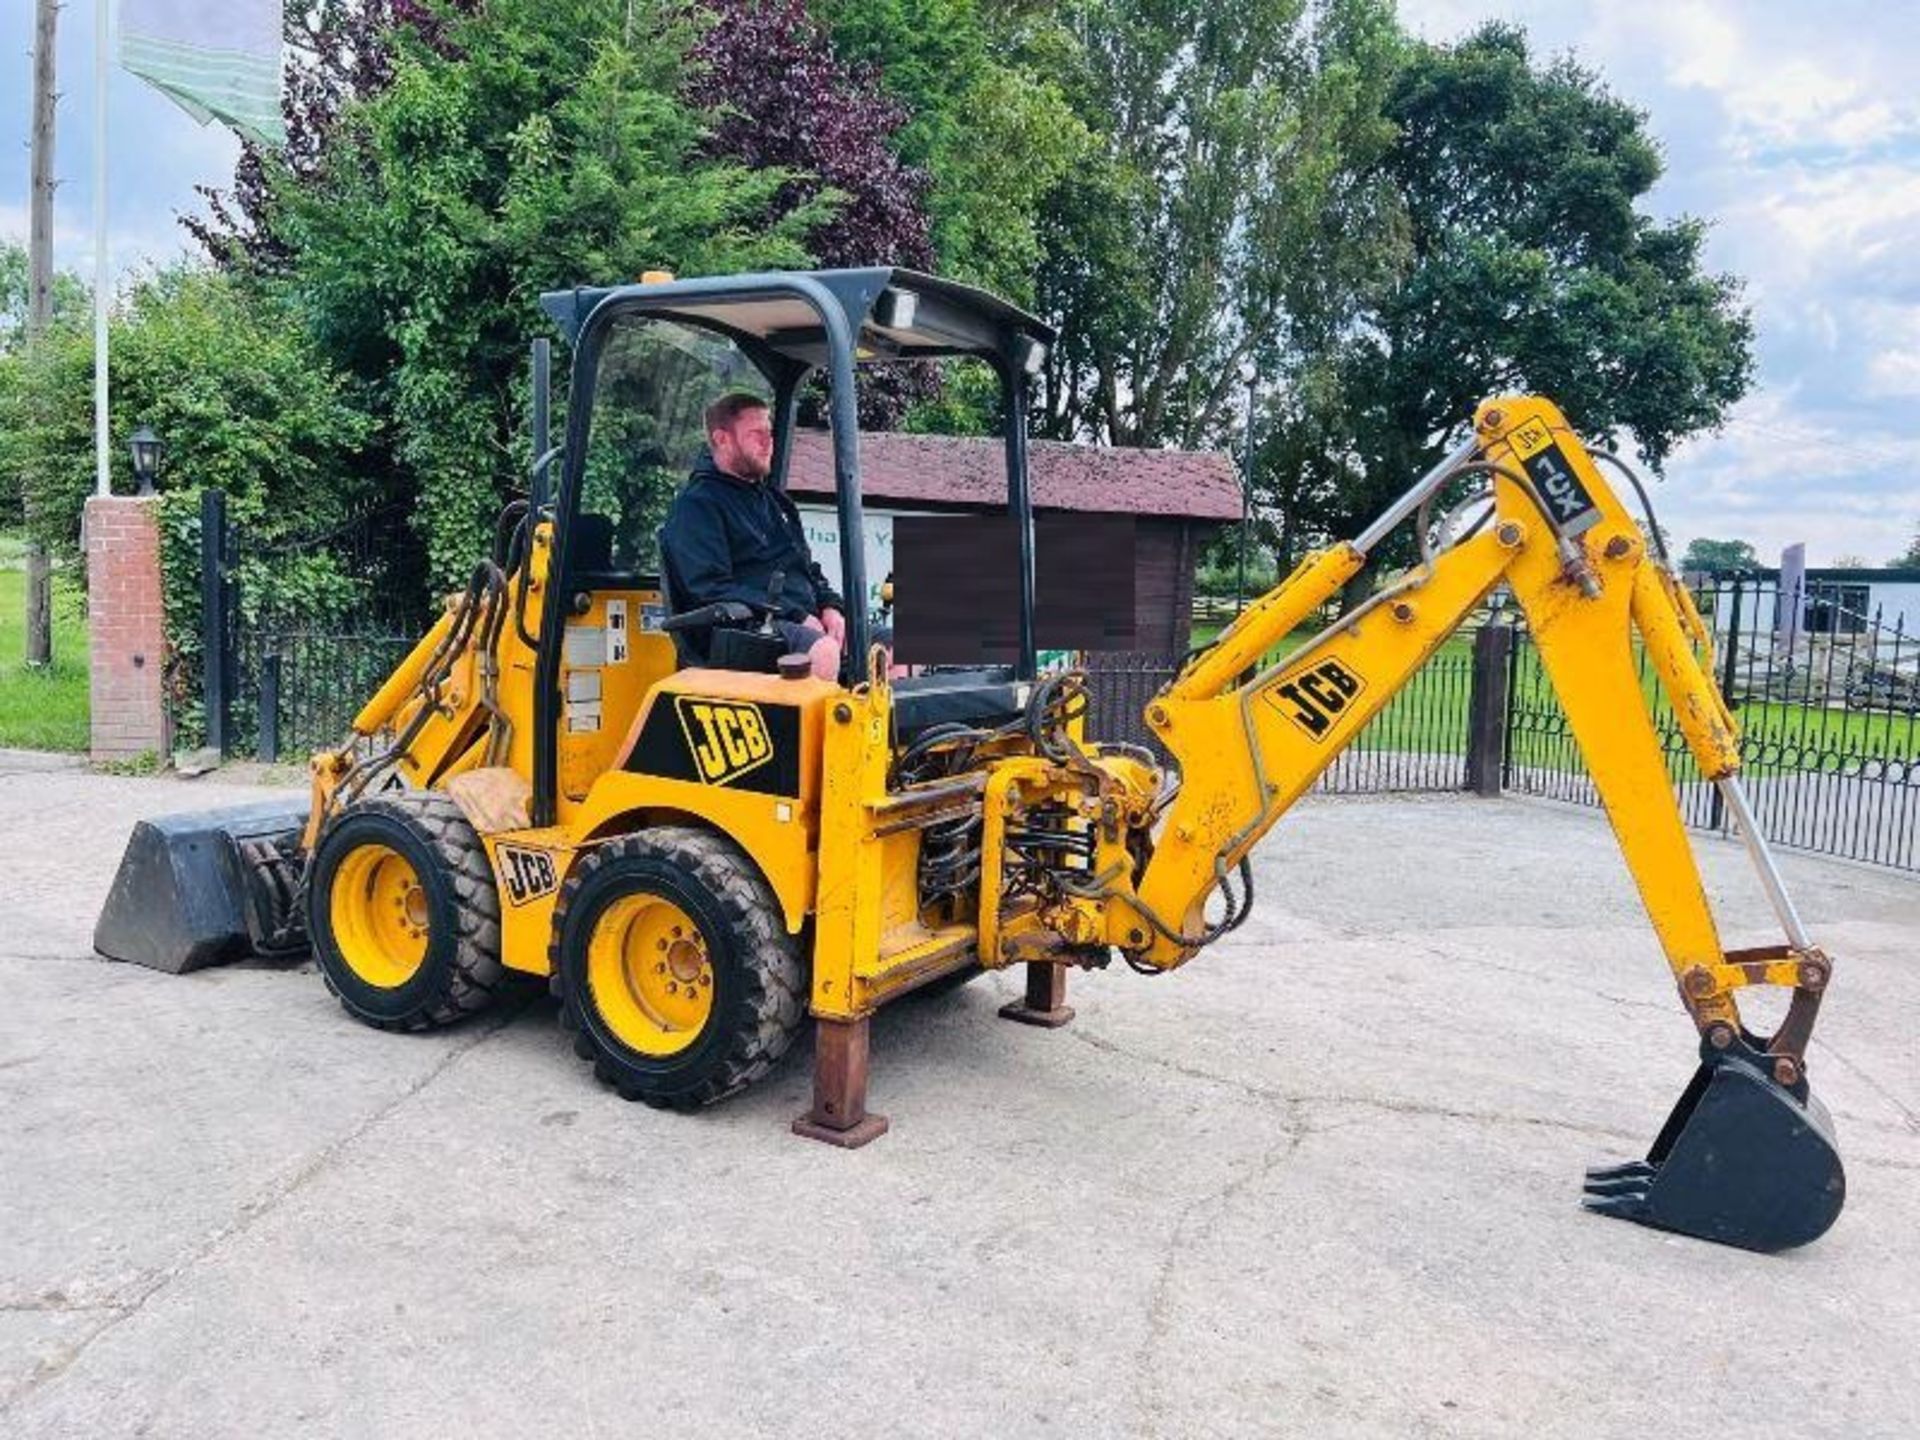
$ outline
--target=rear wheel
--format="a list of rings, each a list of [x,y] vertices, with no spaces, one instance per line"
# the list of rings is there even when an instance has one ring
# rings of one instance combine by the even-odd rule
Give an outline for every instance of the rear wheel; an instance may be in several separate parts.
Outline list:
[[[308,891],[308,924],[314,952],[327,983],[350,1013],[379,1029],[416,1030],[449,1024],[486,1007],[502,984],[498,895],[482,843],[455,802],[440,792],[417,792],[360,802],[348,808],[326,830],[316,850]]]
[[[805,1019],[805,967],[797,941],[784,927],[777,898],[749,859],[721,837],[692,829],[664,827],[602,845],[575,865],[556,906],[554,960],[563,1002],[563,1023],[577,1031],[576,1049],[624,1098],[662,1107],[690,1110],[736,1093],[768,1071],[788,1049]]]

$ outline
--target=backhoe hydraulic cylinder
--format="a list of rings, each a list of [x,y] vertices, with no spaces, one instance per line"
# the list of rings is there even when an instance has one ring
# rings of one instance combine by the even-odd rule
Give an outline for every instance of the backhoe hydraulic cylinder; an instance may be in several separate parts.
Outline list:
[[[1369,553],[1409,516],[1413,514],[1426,499],[1443,485],[1452,471],[1472,457],[1479,445],[1479,439],[1470,436],[1422,477],[1351,543],[1354,549],[1365,555]]]
[[[1812,941],[1784,884],[1769,846],[1754,815],[1744,788],[1737,776],[1725,776],[1715,783],[1734,820],[1790,944],[1797,950],[1812,949]]]
[[[1350,546],[1340,545],[1308,556],[1280,586],[1249,606],[1174,683],[1171,694],[1180,699],[1206,699],[1233,690],[1241,673],[1259,666],[1264,656],[1309,615],[1339,592],[1342,586],[1365,565],[1365,557]]]

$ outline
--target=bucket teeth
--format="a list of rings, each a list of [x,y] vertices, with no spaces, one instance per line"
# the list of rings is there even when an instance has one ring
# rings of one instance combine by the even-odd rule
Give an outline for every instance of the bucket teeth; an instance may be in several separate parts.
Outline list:
[[[1649,1166],[1642,1174],[1615,1174],[1598,1176],[1591,1171],[1584,1187],[1585,1194],[1591,1198],[1636,1197],[1644,1199],[1654,1179],[1654,1173]]]
[[[1635,1161],[1616,1165],[1589,1167],[1586,1176],[1587,1188],[1591,1191],[1595,1185],[1602,1185],[1628,1180],[1645,1181],[1657,1173],[1657,1168],[1647,1161]]]
[[[1654,1184],[1650,1166],[1644,1175],[1624,1175],[1603,1181],[1593,1178],[1591,1170],[1586,1181],[1586,1198],[1579,1203],[1598,1215],[1612,1215],[1617,1219],[1643,1219],[1647,1213],[1647,1191]],[[1617,1169],[1631,1169],[1626,1165],[1617,1165]]]

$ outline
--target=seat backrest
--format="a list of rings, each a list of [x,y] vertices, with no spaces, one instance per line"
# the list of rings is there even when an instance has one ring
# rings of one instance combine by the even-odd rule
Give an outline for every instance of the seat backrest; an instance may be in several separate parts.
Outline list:
[[[679,614],[694,607],[690,602],[663,530],[659,537],[660,570],[663,596],[669,616]],[[707,661],[711,631],[686,630],[671,632],[678,664],[682,669],[702,665]]]

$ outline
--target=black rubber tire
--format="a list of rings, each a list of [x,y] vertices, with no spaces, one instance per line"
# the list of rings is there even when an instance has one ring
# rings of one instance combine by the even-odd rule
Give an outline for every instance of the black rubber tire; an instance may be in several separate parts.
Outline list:
[[[391,795],[352,804],[327,827],[316,849],[307,894],[307,920],[315,956],[328,986],[349,1013],[377,1029],[417,1031],[449,1025],[485,1009],[507,983],[502,962],[498,891],[483,845],[458,805],[444,793],[427,791]],[[390,988],[374,987],[355,974],[342,956],[331,930],[331,891],[340,864],[355,847],[368,843],[389,846],[413,865],[427,899],[428,950],[418,970],[404,984]]]
[[[551,957],[562,1001],[561,1022],[575,1034],[575,1053],[592,1062],[596,1075],[626,1099],[661,1108],[691,1111],[739,1092],[771,1070],[790,1047],[806,1019],[807,969],[798,939],[787,932],[776,895],[755,866],[739,849],[717,834],[691,828],[659,827],[602,845],[575,864],[556,904]],[[714,999],[707,1023],[690,1047],[665,1057],[644,1055],[619,1040],[597,1009],[586,979],[588,940],[600,915],[614,900],[637,892],[657,894],[679,906],[699,926],[714,973]]]

